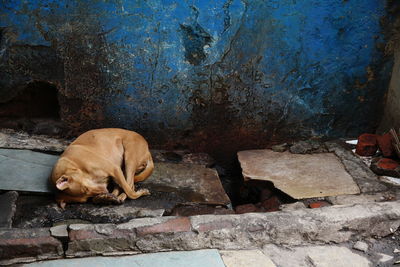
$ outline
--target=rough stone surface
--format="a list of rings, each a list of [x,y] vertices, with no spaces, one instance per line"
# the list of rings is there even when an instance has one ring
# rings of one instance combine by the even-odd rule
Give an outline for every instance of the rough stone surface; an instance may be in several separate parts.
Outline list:
[[[305,141],[300,141],[295,143],[290,147],[289,151],[294,154],[302,154],[319,153],[326,152],[326,149],[323,143],[320,142],[315,140],[307,140]]]
[[[40,151],[55,152],[62,153],[68,145],[72,140],[51,137],[43,135],[39,135],[29,134],[25,132],[20,131],[16,131],[8,129],[0,129],[0,147],[2,148],[23,149],[27,149]]]
[[[236,213],[233,210],[222,207],[216,207],[204,205],[179,205],[173,209],[170,215],[175,216],[192,216],[196,215],[213,214],[217,215],[228,214],[232,214]]]
[[[345,247],[335,246],[314,246],[294,247],[290,248],[273,245],[266,245],[263,249],[264,254],[270,257],[278,266],[293,267],[301,266],[308,267],[347,267],[351,266],[364,267],[371,267],[372,263],[368,259],[353,252],[349,249]]]
[[[378,192],[385,191],[389,188],[385,184],[379,181],[377,176],[366,166],[360,158],[356,156],[351,152],[345,149],[342,145],[335,142],[326,142],[325,144],[329,151],[335,153],[343,164],[346,170],[353,178],[356,182],[360,189],[362,193]]]
[[[361,204],[369,202],[381,202],[389,199],[393,197],[390,193],[376,193],[372,194],[351,195],[345,195],[330,197],[327,198],[329,202],[333,204],[334,205],[342,205],[357,204]]]
[[[173,250],[190,250],[206,248],[229,249],[247,249],[258,248],[270,243],[293,246],[315,243],[342,243],[356,238],[377,237],[386,236],[397,230],[400,224],[400,202],[387,202],[383,203],[369,203],[361,205],[339,206],[334,206],[321,209],[304,209],[288,212],[266,213],[252,213],[244,215],[206,215],[190,217],[190,230],[185,218],[173,218],[169,217],[136,219],[120,225],[101,225],[101,228],[91,225],[70,225],[70,239],[67,256],[104,255],[111,253],[151,252]],[[139,237],[137,233],[138,229],[142,229]],[[176,228],[178,232],[173,232]]]
[[[4,262],[12,263],[13,262],[26,261],[38,259],[60,258],[63,254],[63,250],[61,242],[55,238],[51,236],[48,228],[38,228],[34,229],[20,229],[0,230],[0,265]]]
[[[292,197],[297,199],[338,195],[347,194],[357,194],[360,192],[358,187],[349,174],[343,167],[339,159],[333,153],[325,153],[301,155],[285,152],[281,153],[268,150],[250,150],[246,151],[242,151],[238,153],[239,160],[245,180],[265,180],[273,182],[274,186]]]
[[[378,148],[377,139],[377,135],[373,134],[363,134],[358,137],[358,141],[356,147],[356,153],[361,156],[372,156],[376,154]]]
[[[16,202],[18,197],[18,193],[15,191],[11,191],[0,195],[0,209],[1,213],[0,220],[0,228],[11,228],[12,224],[12,221],[15,214],[16,208]]]
[[[226,267],[263,267],[277,267],[271,260],[271,259],[264,254],[259,250],[240,250],[238,251],[220,251],[223,260]]]
[[[364,252],[367,252],[369,247],[367,243],[362,241],[357,241],[353,246],[354,249]]]
[[[71,204],[66,206],[65,210],[61,210],[55,202],[53,196],[20,196],[17,204],[17,208],[13,224],[14,227],[24,228],[45,227],[50,227],[58,223],[67,222],[71,220],[81,220],[94,223],[122,223],[135,218],[148,217],[159,217],[163,215],[166,208],[171,208],[179,201],[184,201],[172,193],[169,197],[167,194],[153,193],[152,198],[148,198],[135,200],[128,200],[122,205],[117,206],[109,205],[101,206],[90,203],[78,204]]]

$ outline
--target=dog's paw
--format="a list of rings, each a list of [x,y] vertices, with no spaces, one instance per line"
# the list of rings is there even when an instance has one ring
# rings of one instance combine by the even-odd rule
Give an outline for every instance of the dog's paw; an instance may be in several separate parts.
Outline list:
[[[150,195],[150,191],[147,189],[141,189],[136,192],[140,193],[142,196],[149,195]]]
[[[100,194],[94,197],[93,196],[92,202],[96,204],[105,204],[107,205],[112,204],[116,204],[116,205],[124,203],[118,197],[110,193],[102,193],[104,194]]]

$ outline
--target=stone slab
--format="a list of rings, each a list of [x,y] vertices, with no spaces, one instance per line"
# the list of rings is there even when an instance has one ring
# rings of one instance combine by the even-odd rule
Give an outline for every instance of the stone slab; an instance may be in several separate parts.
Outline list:
[[[39,192],[48,193],[53,191],[48,181],[48,177],[50,176],[52,169],[58,158],[58,156],[27,150],[7,149],[0,149],[0,190],[13,190],[18,191]]]
[[[271,150],[250,150],[238,152],[238,155],[242,170],[243,175],[246,180],[262,180],[274,182],[274,186],[292,197],[298,199],[321,197],[360,193],[359,188],[336,155],[332,153],[304,154],[293,154],[289,152],[275,152]]]
[[[168,252],[158,253],[152,253],[139,255],[112,257],[94,257],[74,259],[69,259],[46,261],[23,265],[23,266],[36,267],[50,267],[69,266],[80,267],[95,266],[99,267],[118,266],[140,267],[141,266],[164,267],[175,267],[179,266],[192,267],[225,267],[225,266],[217,250],[199,250],[195,251]]]
[[[226,267],[248,267],[252,266],[263,267],[276,267],[276,265],[272,262],[270,258],[265,255],[259,250],[231,250],[229,251],[220,251],[221,255]]]

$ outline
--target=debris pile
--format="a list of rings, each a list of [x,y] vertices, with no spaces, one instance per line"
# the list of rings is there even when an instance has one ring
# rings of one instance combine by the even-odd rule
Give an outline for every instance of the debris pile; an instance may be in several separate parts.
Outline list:
[[[356,154],[363,157],[370,157],[370,169],[378,175],[385,176],[400,178],[400,142],[398,133],[392,128],[390,131],[382,135],[373,134],[365,133],[359,136],[355,151]]]

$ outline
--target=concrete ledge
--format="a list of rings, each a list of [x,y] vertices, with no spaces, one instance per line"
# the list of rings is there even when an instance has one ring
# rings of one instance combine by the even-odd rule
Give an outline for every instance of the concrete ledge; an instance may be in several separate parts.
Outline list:
[[[254,213],[239,215],[205,215],[189,217],[168,217],[135,219],[123,224],[71,224],[68,229],[68,237],[60,240],[67,239],[68,245],[64,255],[68,258],[101,255],[127,255],[148,252],[195,250],[211,248],[225,250],[259,249],[269,244],[294,246],[303,245],[337,243],[360,240],[370,237],[384,237],[396,231],[400,225],[400,201],[323,207],[319,209],[306,209],[268,213]],[[50,228],[34,228],[32,229],[0,229],[0,265],[10,264],[63,257],[64,253],[62,242],[51,235]]]
[[[342,206],[334,206],[312,210],[308,209],[270,213],[257,213],[242,215],[207,215],[188,217],[171,217],[135,219],[128,223],[119,225],[108,224],[102,225],[71,225],[69,231],[69,244],[66,253],[67,257],[75,257],[92,255],[128,254],[146,252],[155,252],[175,250],[193,250],[209,248],[222,249],[239,249],[262,248],[265,244],[292,245],[339,243],[369,237],[381,237],[391,234],[400,227],[400,201],[394,202],[372,203]]]

